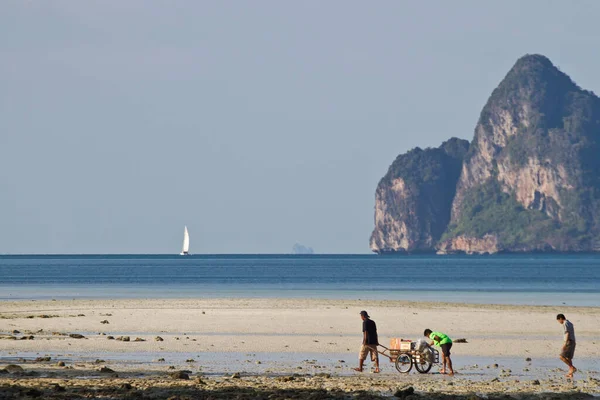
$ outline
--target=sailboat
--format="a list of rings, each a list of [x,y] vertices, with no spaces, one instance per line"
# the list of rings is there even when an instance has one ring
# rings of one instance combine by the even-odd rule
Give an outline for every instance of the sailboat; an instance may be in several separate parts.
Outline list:
[[[189,234],[187,228],[187,226],[185,226],[184,229],[184,235],[182,251],[180,254],[181,255],[190,255],[189,252]]]

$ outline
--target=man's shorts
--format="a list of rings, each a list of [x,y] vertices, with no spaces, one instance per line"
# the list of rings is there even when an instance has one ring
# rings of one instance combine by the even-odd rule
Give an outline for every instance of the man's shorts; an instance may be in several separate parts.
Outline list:
[[[449,357],[451,354],[450,350],[452,346],[452,343],[446,343],[440,345],[442,352],[442,353],[445,357]]]
[[[568,359],[573,359],[576,343],[577,342],[571,341],[567,341],[565,345],[564,345],[560,355],[565,358]]]
[[[371,359],[374,363],[377,359],[378,361],[377,345],[362,345],[359,354],[359,359],[363,360],[366,359],[367,355],[371,352]]]

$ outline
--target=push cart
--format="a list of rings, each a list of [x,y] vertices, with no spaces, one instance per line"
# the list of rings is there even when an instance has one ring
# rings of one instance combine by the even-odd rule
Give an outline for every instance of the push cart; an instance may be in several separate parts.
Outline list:
[[[426,373],[430,371],[433,365],[439,363],[439,352],[424,342],[415,342],[399,338],[392,338],[390,342],[390,348],[386,347],[380,344],[379,346],[386,350],[380,351],[378,348],[378,353],[390,359],[390,362],[395,363],[395,368],[401,373],[407,373],[411,371],[413,365],[419,373]]]

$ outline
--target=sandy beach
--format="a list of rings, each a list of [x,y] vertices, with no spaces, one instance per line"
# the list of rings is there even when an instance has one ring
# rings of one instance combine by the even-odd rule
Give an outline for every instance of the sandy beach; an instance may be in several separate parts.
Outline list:
[[[509,394],[522,397],[548,392],[572,396],[574,392],[600,394],[600,369],[597,330],[600,325],[600,308],[458,304],[392,301],[364,301],[297,299],[227,299],[173,300],[138,299],[134,300],[106,300],[10,301],[0,303],[0,370],[12,364],[22,367],[0,375],[0,384],[8,398],[18,398],[30,390],[50,390],[56,397],[63,391],[53,389],[57,384],[68,394],[87,391],[92,381],[94,387],[110,387],[125,396],[128,386],[144,388],[147,396],[164,396],[159,387],[180,396],[192,396],[195,389],[224,399],[233,390],[250,398],[275,395],[268,390],[293,390],[279,399],[297,395],[332,396],[393,396],[398,390],[412,387],[417,395],[482,395]],[[429,374],[410,373],[403,376],[382,356],[382,374],[354,373],[361,339],[361,321],[358,312],[364,308],[376,322],[381,343],[387,345],[392,337],[419,340],[425,327],[444,332],[454,339],[466,339],[466,343],[456,343],[452,349],[457,375],[451,378],[440,374],[436,365]],[[579,369],[572,381],[564,377],[567,368],[557,358],[562,342],[562,331],[554,316],[560,312],[574,323],[578,340],[575,361]],[[177,379],[169,375],[181,371],[191,379]]]

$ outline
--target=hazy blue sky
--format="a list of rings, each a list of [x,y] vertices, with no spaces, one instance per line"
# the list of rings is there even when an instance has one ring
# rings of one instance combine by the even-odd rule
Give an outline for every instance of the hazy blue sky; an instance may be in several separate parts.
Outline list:
[[[472,140],[474,126],[487,97],[518,58],[527,53],[543,53],[584,88],[600,93],[600,24],[600,1],[377,1],[82,1],[2,0],[0,10],[0,253],[179,253],[185,224],[189,227],[192,253],[289,253],[296,242],[313,247],[317,253],[366,253],[373,224],[374,193],[378,182],[397,155],[415,147],[436,146],[453,136]]]

